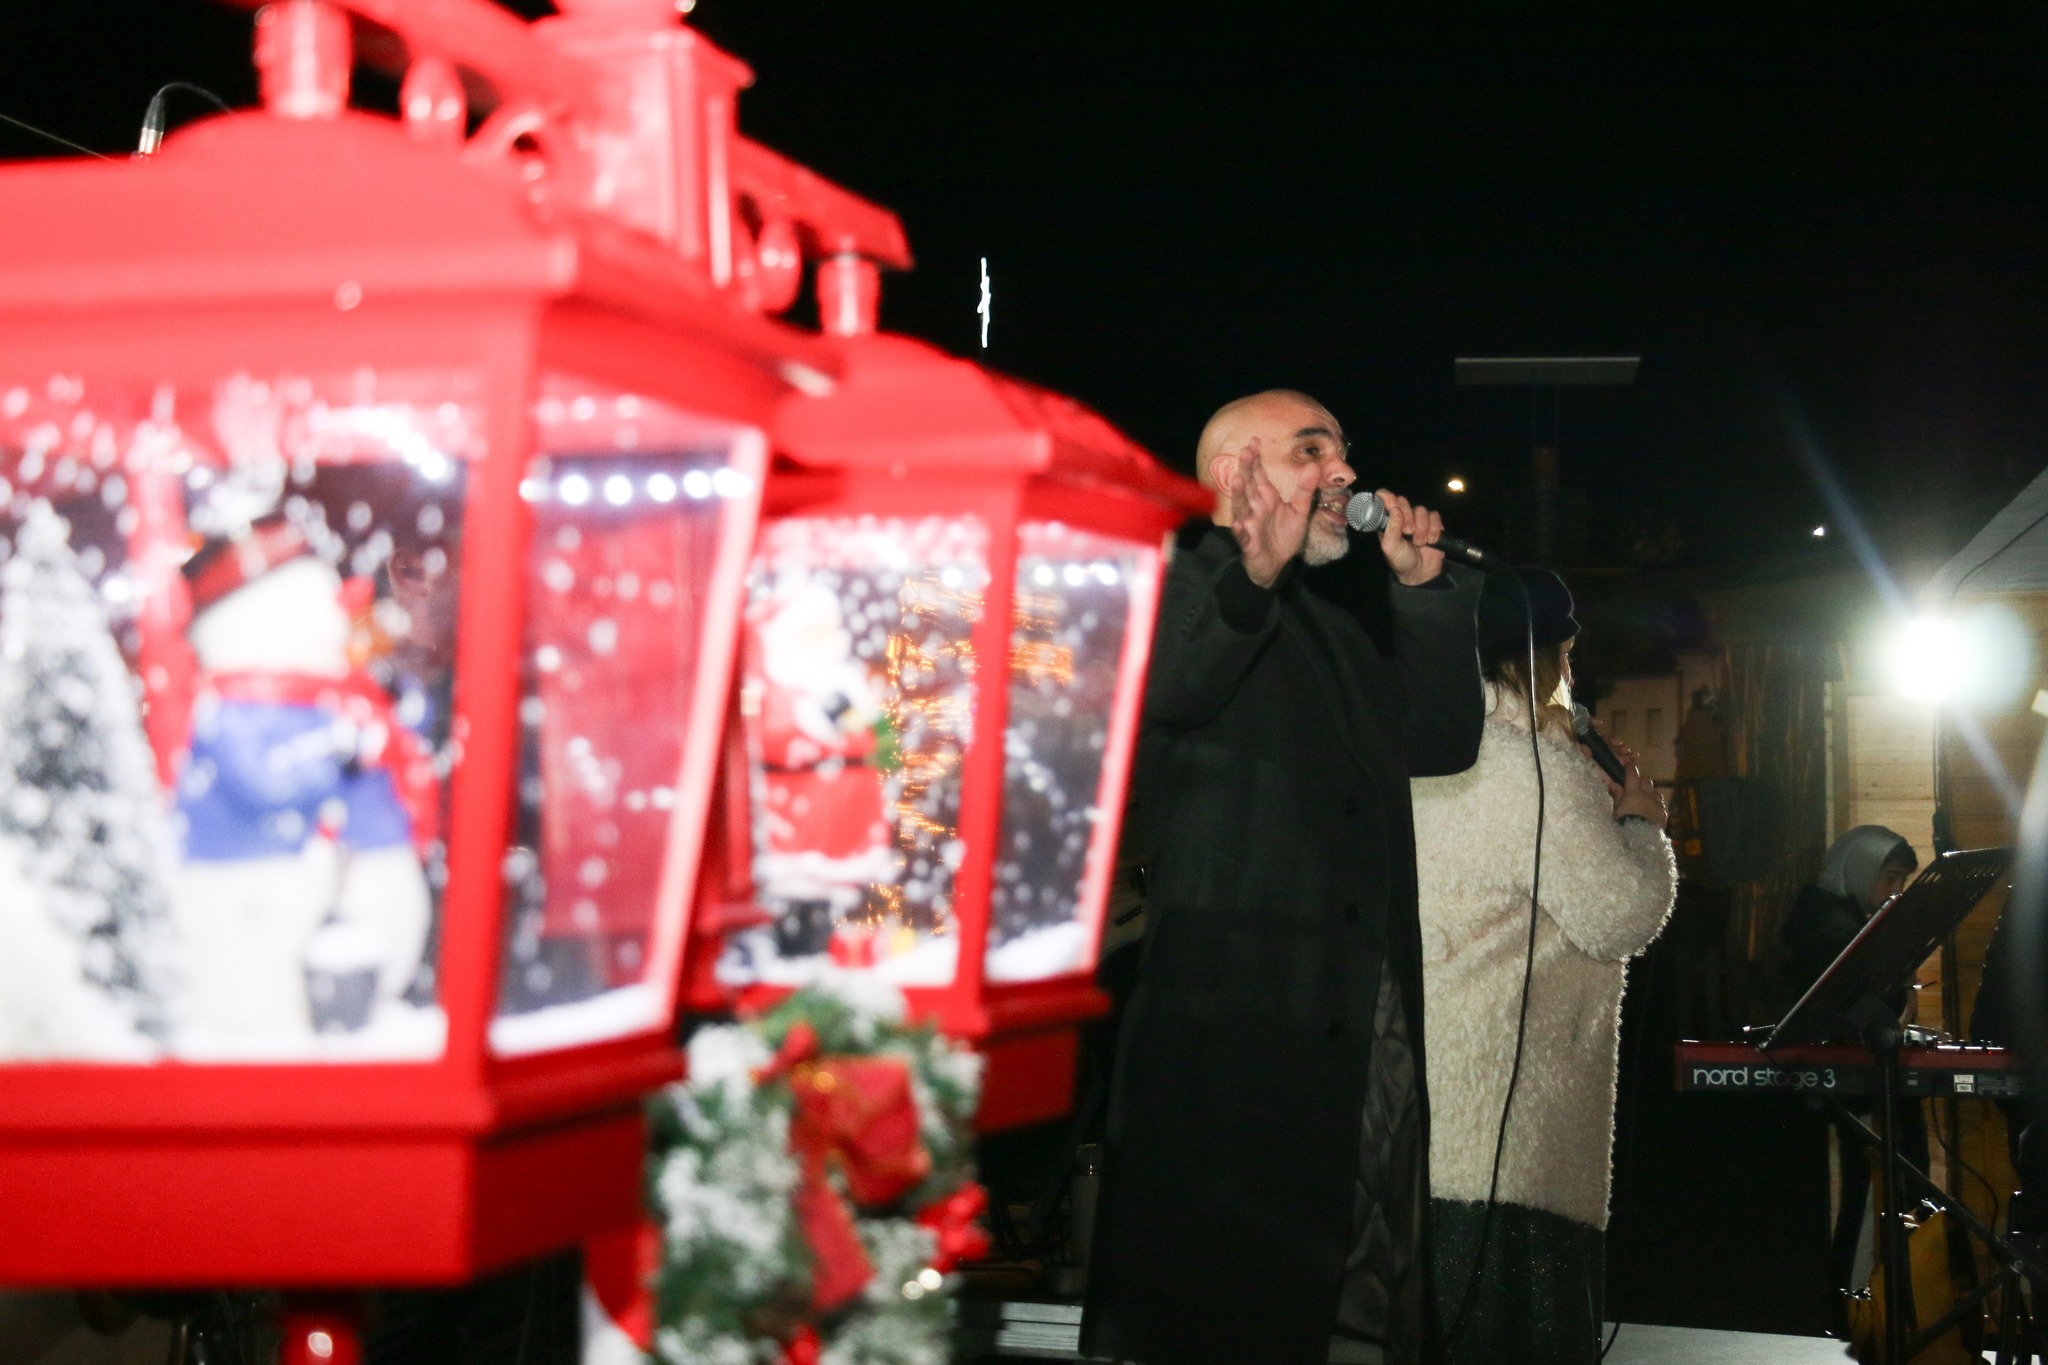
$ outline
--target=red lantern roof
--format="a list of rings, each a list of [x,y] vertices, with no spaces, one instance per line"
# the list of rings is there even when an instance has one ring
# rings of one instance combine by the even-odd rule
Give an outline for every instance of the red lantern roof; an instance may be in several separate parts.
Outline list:
[[[940,467],[1047,475],[1061,482],[1112,484],[1125,494],[1135,492],[1191,515],[1208,513],[1210,498],[1170,472],[1102,417],[1071,399],[949,356],[924,343],[900,336],[877,335],[840,342],[841,382],[832,392],[817,397],[793,396],[782,404],[775,427],[778,450],[803,465],[865,469]]]

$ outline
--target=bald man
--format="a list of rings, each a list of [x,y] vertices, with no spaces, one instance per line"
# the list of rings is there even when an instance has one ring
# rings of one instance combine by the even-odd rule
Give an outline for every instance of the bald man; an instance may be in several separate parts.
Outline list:
[[[1217,497],[1214,521],[1184,530],[1164,590],[1148,684],[1129,833],[1142,852],[1150,917],[1139,982],[1123,1022],[1084,1323],[1083,1354],[1150,1365],[1398,1365],[1434,1359],[1437,1332],[1426,1242],[1427,1104],[1422,1071],[1421,964],[1408,779],[1459,772],[1474,763],[1483,721],[1471,594],[1444,574],[1438,516],[1382,489],[1390,523],[1376,540],[1351,533],[1342,514],[1356,479],[1337,419],[1306,394],[1274,390],[1229,403],[1206,424],[1197,449],[1198,474]]]

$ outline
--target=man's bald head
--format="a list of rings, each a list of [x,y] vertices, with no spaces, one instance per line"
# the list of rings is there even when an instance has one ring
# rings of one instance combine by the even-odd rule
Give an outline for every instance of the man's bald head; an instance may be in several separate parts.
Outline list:
[[[1215,522],[1229,526],[1255,506],[1245,486],[1250,457],[1283,503],[1312,498],[1315,509],[1309,518],[1302,555],[1313,565],[1340,558],[1349,546],[1342,512],[1346,491],[1355,481],[1341,427],[1329,410],[1312,397],[1297,391],[1275,389],[1243,397],[1223,406],[1208,420],[1198,441],[1197,470],[1199,481],[1216,495]]]
[[[1198,439],[1196,466],[1198,480],[1213,492],[1225,492],[1214,467],[1218,455],[1236,455],[1256,436],[1264,446],[1278,439],[1292,439],[1319,430],[1338,446],[1344,445],[1341,427],[1326,407],[1306,393],[1287,389],[1273,389],[1241,397],[1223,405],[1207,421]]]

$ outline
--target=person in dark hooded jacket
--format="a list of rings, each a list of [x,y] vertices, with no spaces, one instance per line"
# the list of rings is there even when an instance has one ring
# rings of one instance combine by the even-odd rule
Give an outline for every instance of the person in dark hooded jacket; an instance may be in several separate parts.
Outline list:
[[[1219,497],[1215,525],[1192,526],[1180,537],[1161,602],[1137,762],[1134,837],[1143,851],[1149,913],[1140,977],[1124,1021],[1110,1113],[1082,1339],[1083,1354],[1151,1365],[1320,1365],[1327,1361],[1403,1364],[1437,1358],[1427,1229],[1428,1155],[1420,945],[1408,778],[1470,767],[1483,722],[1471,595],[1444,576],[1437,515],[1382,490],[1391,521],[1375,544],[1349,533],[1342,515],[1355,478],[1336,419],[1306,395],[1275,391],[1231,404],[1211,419],[1198,448],[1198,474]]]
[[[1880,825],[1859,825],[1845,832],[1828,848],[1818,880],[1801,889],[1779,932],[1787,953],[1787,983],[1801,995],[1824,973],[1878,909],[1900,893],[1918,865],[1918,858],[1907,839]],[[1904,1008],[1902,994],[1892,1003],[1895,1012]]]
[[[1812,986],[1856,936],[1870,917],[1903,890],[1919,862],[1907,839],[1880,825],[1859,825],[1847,831],[1828,848],[1818,880],[1801,889],[1779,932],[1786,952],[1786,984],[1798,995]],[[1871,1174],[1868,1153],[1846,1135],[1840,1144],[1841,1200],[1832,1241],[1830,1271],[1835,1288],[1846,1291],[1861,1289],[1856,1268]],[[1897,1117],[1903,1156],[1920,1170],[1928,1167],[1928,1134],[1918,1101],[1902,1098]],[[1895,1015],[1904,1013],[1908,988],[1902,985],[1885,1002]],[[1852,1109],[1863,1116],[1873,1112],[1868,1104],[1854,1103]]]

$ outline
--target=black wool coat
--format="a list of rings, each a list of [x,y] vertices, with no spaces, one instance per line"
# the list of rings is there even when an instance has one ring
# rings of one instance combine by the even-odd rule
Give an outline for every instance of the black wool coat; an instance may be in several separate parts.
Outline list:
[[[1164,588],[1141,728],[1132,830],[1144,857],[1149,919],[1139,982],[1122,1025],[1084,1319],[1083,1354],[1152,1365],[1320,1365],[1327,1357],[1351,1230],[1352,1196],[1381,963],[1392,961],[1422,1072],[1422,981],[1409,777],[1459,772],[1475,762],[1484,716],[1469,590],[1395,585],[1374,540],[1357,537],[1344,561],[1311,571],[1293,565],[1271,591],[1253,585],[1227,530],[1200,524],[1184,530]]]

